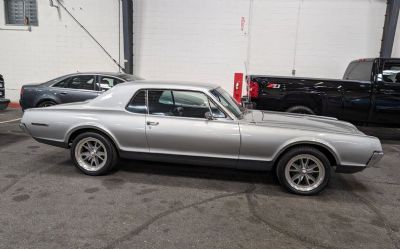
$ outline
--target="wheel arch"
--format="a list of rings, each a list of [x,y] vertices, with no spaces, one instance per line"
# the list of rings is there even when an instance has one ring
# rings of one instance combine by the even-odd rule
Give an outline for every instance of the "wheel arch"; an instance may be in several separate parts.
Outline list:
[[[336,166],[340,164],[340,160],[337,154],[334,149],[327,145],[321,142],[311,141],[299,141],[288,144],[281,149],[279,151],[275,157],[273,161],[274,168],[275,168],[277,163],[284,154],[290,150],[297,147],[304,147],[302,146],[312,147],[319,150],[320,151],[326,156],[332,166]]]
[[[61,104],[59,102],[52,98],[47,97],[47,98],[40,99],[35,103],[34,107],[37,107],[42,103],[46,101],[51,101],[57,104]]]
[[[86,125],[88,126],[82,126],[74,128],[69,132],[68,133],[65,140],[69,148],[71,143],[72,145],[73,140],[79,135],[86,132],[93,132],[98,133],[104,136],[109,139],[116,149],[118,153],[119,149],[118,143],[117,143],[115,138],[105,129],[96,126],[92,126]]]

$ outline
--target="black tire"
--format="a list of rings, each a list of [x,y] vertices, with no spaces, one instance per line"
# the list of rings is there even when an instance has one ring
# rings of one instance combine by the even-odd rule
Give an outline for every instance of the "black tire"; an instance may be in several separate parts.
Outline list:
[[[86,132],[79,135],[73,140],[70,152],[71,157],[76,167],[84,173],[88,175],[94,176],[103,175],[111,171],[116,165],[118,161],[118,154],[116,149],[113,143],[110,139],[103,135],[99,133],[93,132]],[[78,151],[80,151],[84,148],[81,147],[86,140],[87,142],[94,141],[100,141],[101,146],[101,151],[105,153],[105,160],[103,160],[101,164],[103,166],[97,168],[95,167],[91,168],[91,166],[88,167],[87,165],[90,161],[83,160]],[[97,160],[102,159],[99,156]],[[88,159],[93,162],[93,160]],[[82,152],[85,153],[87,154],[87,152]],[[90,168],[90,170],[87,169]]]
[[[36,106],[39,107],[47,107],[55,105],[57,105],[57,103],[53,101],[48,100],[46,101],[41,102]]]
[[[313,195],[317,194],[321,191],[328,185],[330,178],[331,166],[329,161],[325,155],[319,150],[313,147],[305,146],[301,146],[292,149],[288,151],[283,155],[282,155],[277,163],[276,172],[277,177],[282,186],[286,188],[290,192],[301,195]],[[297,174],[296,170],[294,173],[290,170],[295,168],[291,162],[297,158],[302,158],[305,154],[312,161],[314,160],[318,163],[309,165],[317,165],[313,168],[318,167],[318,171],[315,173],[310,173],[305,176],[303,171],[301,171],[306,169],[302,168]],[[316,188],[308,189],[309,190],[300,189],[302,185],[297,185],[293,179],[297,175],[302,175],[304,176],[299,179],[300,183],[310,183],[311,178],[308,179],[310,174],[313,178],[318,180],[313,183],[320,183],[313,186]],[[301,161],[302,163],[303,159],[296,159]],[[290,177],[290,174],[293,174],[293,177]],[[294,161],[295,163],[299,161]],[[287,180],[290,178],[292,180]],[[303,186],[305,188],[308,186]],[[311,188],[311,184],[309,187]]]
[[[305,106],[297,105],[299,106],[294,106],[287,109],[286,112],[295,113],[304,114],[315,115],[315,112],[310,108]]]

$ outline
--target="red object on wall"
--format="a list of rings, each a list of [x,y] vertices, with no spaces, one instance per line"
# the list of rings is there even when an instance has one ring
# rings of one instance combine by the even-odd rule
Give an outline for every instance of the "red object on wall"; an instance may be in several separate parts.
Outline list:
[[[234,85],[233,96],[235,100],[239,103],[241,102],[242,93],[243,79],[243,73],[235,73],[234,76]]]

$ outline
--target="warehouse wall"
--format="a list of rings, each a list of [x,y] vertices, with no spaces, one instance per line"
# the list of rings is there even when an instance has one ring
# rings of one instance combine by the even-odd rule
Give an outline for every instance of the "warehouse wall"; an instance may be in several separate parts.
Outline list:
[[[245,72],[245,61],[250,73],[264,74],[291,75],[293,67],[296,71],[296,76],[308,76],[341,78],[349,61],[356,58],[379,56],[386,5],[384,0],[270,0],[185,0],[134,0],[134,36],[135,52],[134,61],[136,73],[146,78],[212,81],[223,85],[226,89],[231,90],[234,72]],[[241,25],[242,16],[246,20],[242,31]]]
[[[246,72],[246,63],[249,73],[287,75],[291,75],[293,67],[297,76],[341,77],[348,62],[354,58],[378,56],[386,5],[386,0],[200,0],[134,0],[134,57],[135,73],[148,79],[170,79],[217,82],[231,92],[234,72]],[[10,31],[0,30],[0,73],[5,76],[7,88],[6,95],[14,101],[18,101],[20,86],[25,83],[45,81],[60,75],[77,71],[91,71],[95,70],[118,71],[117,67],[77,24],[63,11],[49,6],[49,1],[38,0],[39,27],[32,27],[32,31]],[[65,5],[116,59],[118,59],[118,0],[63,0]],[[0,1],[0,28],[15,28],[4,24],[4,1]]]
[[[118,68],[75,22],[67,14],[63,9],[58,10],[49,6],[49,1],[37,0],[39,27],[32,26],[32,31],[14,31],[0,30],[0,72],[6,79],[6,96],[14,101],[19,101],[19,90],[22,84],[33,82],[43,82],[55,77],[72,72],[100,70],[109,71],[118,71]],[[102,0],[67,0],[63,3],[73,14],[99,41],[114,57],[118,60],[118,17],[118,1]],[[4,25],[4,1],[0,1],[0,28],[7,29],[13,28],[20,29],[26,29],[25,27]]]
[[[394,41],[392,53],[392,57],[395,57],[400,58],[400,17],[399,17],[396,28],[396,32]]]

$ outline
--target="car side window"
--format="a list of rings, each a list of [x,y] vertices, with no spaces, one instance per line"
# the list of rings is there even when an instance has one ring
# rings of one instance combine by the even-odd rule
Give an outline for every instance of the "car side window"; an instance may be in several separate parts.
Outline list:
[[[67,78],[53,85],[53,87],[66,88],[68,88],[68,83],[70,79],[71,78]]]
[[[134,113],[147,114],[146,95],[146,90],[140,90],[140,91],[136,93],[127,106],[126,109],[127,110]]]
[[[105,91],[109,89],[118,84],[123,82],[123,80],[108,76],[99,76],[99,81],[100,82],[96,83],[96,90],[101,91]]]
[[[387,62],[384,66],[382,72],[382,79],[384,82],[393,83],[400,83],[400,63],[396,63]]]
[[[204,119],[205,113],[210,111],[210,108],[208,98],[204,93],[192,91],[168,90],[149,90],[148,97],[149,110],[149,114],[158,115],[169,116],[173,116],[195,118],[200,118]]]
[[[94,90],[94,76],[92,75],[78,75],[80,76],[75,76],[71,77],[69,81],[68,88],[75,89],[90,90]]]

